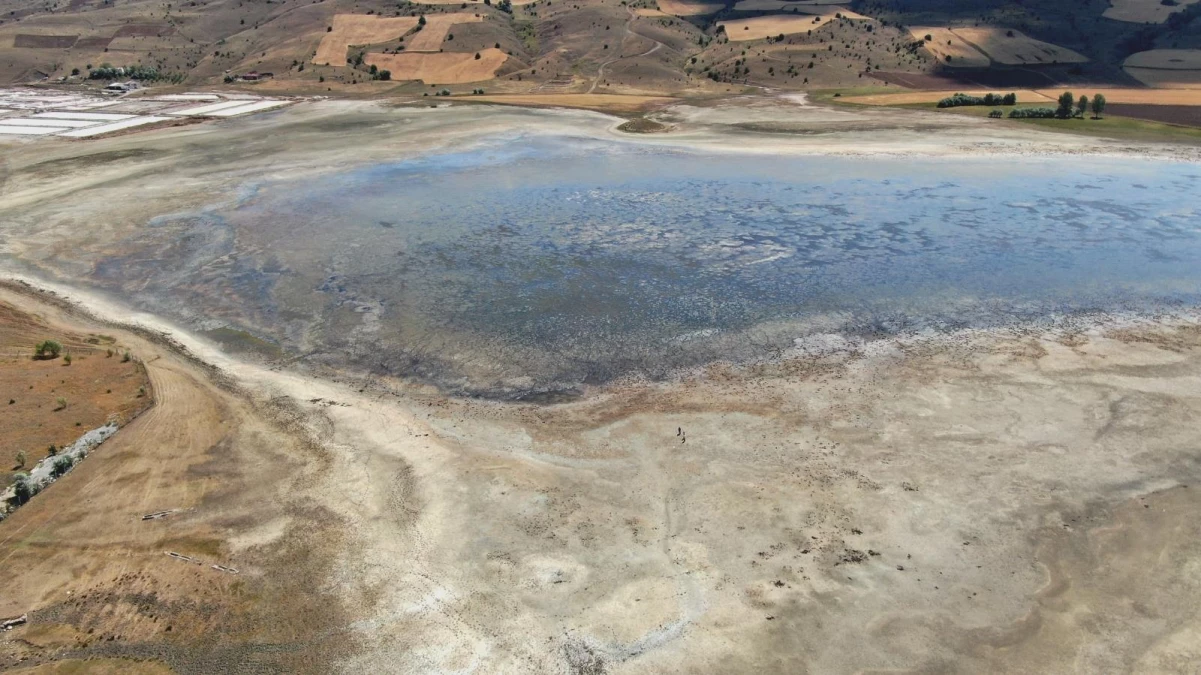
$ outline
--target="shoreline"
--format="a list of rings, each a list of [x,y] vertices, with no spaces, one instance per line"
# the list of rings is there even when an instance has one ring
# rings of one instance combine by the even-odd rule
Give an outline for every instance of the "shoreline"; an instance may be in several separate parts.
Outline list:
[[[457,399],[352,381],[338,382],[242,361],[150,314],[130,312],[78,290],[49,284],[21,289],[28,302],[90,317],[157,342],[255,411],[314,444],[290,498],[327,509],[349,539],[332,550],[326,588],[335,592],[348,623],[322,629],[345,644],[334,662],[350,669],[474,658],[556,667],[563,653],[582,648],[601,656],[616,673],[655,668],[680,658],[711,666],[732,654],[723,640],[703,646],[696,640],[712,630],[758,644],[775,639],[761,629],[762,617],[816,613],[856,639],[867,617],[902,622],[888,607],[899,598],[931,620],[938,616],[929,589],[920,579],[938,569],[938,584],[980,590],[989,604],[993,631],[1040,611],[1034,598],[1056,579],[1107,579],[1071,554],[1075,539],[1105,530],[1129,502],[1162,505],[1173,523],[1194,513],[1191,490],[1176,490],[1196,473],[1169,457],[1147,467],[1141,453],[1122,457],[1117,467],[1087,460],[1061,444],[1093,437],[1070,428],[1043,442],[1045,406],[1059,399],[1059,386],[1175,393],[1192,387],[1194,365],[1170,376],[1161,368],[1198,361],[1196,322],[1176,330],[1135,320],[1132,336],[979,333],[866,346],[822,343],[793,360],[739,373],[716,365],[687,379],[611,386],[579,401],[554,406]],[[974,407],[1022,406],[1033,445],[1018,464],[986,459],[1004,447],[972,440],[987,425],[1013,426],[1013,411],[945,420],[947,395],[979,389]],[[524,530],[531,499],[550,494],[561,518],[620,530],[632,521],[652,536],[577,544],[570,525],[552,540]],[[921,404],[895,421],[924,430],[915,438],[884,429],[865,436],[852,416],[863,407],[890,409],[897,395]],[[813,605],[812,593],[859,599],[860,578],[884,596],[854,611],[833,613]],[[270,561],[237,554],[203,559],[253,575]],[[960,651],[977,642],[979,629],[953,628],[947,639]],[[792,505],[766,522],[754,514],[764,496]],[[470,611],[472,626],[467,634],[445,632],[444,617]],[[631,577],[598,574],[631,554],[640,563]],[[931,475],[920,468],[927,461],[924,438],[948,453]],[[411,651],[413,635],[427,636],[449,651]],[[782,561],[755,554],[776,540],[789,548]],[[1097,526],[1064,532],[1054,522],[1075,522],[1084,512]],[[477,606],[483,597],[510,609],[500,614]],[[1191,546],[1170,527],[1156,537]],[[837,657],[813,644],[815,664]],[[980,509],[1008,524],[995,533]],[[975,557],[962,560],[960,539],[970,541]],[[734,523],[756,526],[733,538]],[[499,568],[481,561],[506,554]],[[130,442],[124,428],[109,443]],[[46,620],[37,610],[29,612],[34,626]],[[948,483],[958,469],[973,475]],[[1016,386],[1033,400],[1005,391]],[[863,398],[867,383],[881,390]],[[743,496],[748,481],[761,487]],[[1174,332],[1187,346],[1173,347]]]
[[[596,129],[584,130],[575,125],[567,127],[591,139],[724,154],[854,157],[988,158],[1005,157],[1077,157],[1142,158],[1193,163],[1201,161],[1201,146],[1186,146],[1166,141],[1133,141],[1076,135],[1033,127],[990,125],[984,120],[909,109],[858,107],[806,102],[800,104],[782,95],[744,96],[678,101],[635,117],[655,121],[684,108],[734,110],[745,107],[775,106],[781,116],[766,126],[705,125],[690,121],[666,124],[668,130],[654,133],[630,133],[617,129],[631,120],[604,108],[499,103],[483,101],[451,101],[434,104],[407,98],[305,100],[280,111],[253,117],[153,129],[98,138],[84,142],[53,139],[44,142],[16,137],[0,138],[0,145],[16,150],[78,150],[106,144],[168,139],[176,135],[213,134],[230,127],[261,128],[281,119],[287,122],[326,114],[314,108],[357,110],[403,111],[431,114],[446,110],[472,110],[488,115],[513,111],[567,121],[587,119],[600,123]],[[835,114],[863,120],[863,124],[806,120],[807,113]],[[930,131],[941,130],[952,137],[930,142]],[[420,152],[435,152],[450,145],[447,140]],[[746,142],[733,149],[729,144],[737,139]],[[378,160],[364,156],[362,164]],[[472,133],[470,137],[481,138],[484,134]],[[472,142],[461,137],[451,141]]]

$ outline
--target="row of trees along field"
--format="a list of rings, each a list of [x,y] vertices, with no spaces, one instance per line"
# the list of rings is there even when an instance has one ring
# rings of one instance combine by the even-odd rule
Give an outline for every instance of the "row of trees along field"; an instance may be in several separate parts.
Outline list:
[[[1064,92],[1058,99],[1056,108],[1043,107],[1035,108],[1017,108],[1010,111],[1008,117],[1016,119],[1045,118],[1050,119],[1062,119],[1083,118],[1091,108],[1093,119],[1100,119],[1106,105],[1106,100],[1103,94],[1098,93],[1090,100],[1088,96],[1082,94],[1077,100],[1071,92]],[[1000,117],[1000,111],[992,111],[989,117]]]

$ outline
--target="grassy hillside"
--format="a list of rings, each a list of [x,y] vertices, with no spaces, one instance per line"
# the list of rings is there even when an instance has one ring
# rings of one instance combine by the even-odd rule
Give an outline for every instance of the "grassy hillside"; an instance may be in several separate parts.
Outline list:
[[[372,94],[384,91],[427,91],[449,85],[503,92],[675,93],[735,90],[750,85],[790,88],[847,87],[883,80],[909,85],[929,76],[979,82],[1039,85],[1077,81],[1137,84],[1120,66],[1128,55],[1154,48],[1201,48],[1201,2],[1183,0],[1170,7],[1151,0],[1069,0],[855,0],[842,5],[760,0],[702,3],[679,0],[520,0],[389,2],[374,0],[83,0],[0,0],[0,83],[54,80],[82,81],[99,65],[153,67],[164,82],[190,86],[219,83],[249,71],[272,72],[275,80],[258,85],[264,89]],[[940,34],[967,43],[943,46],[921,34],[926,26],[960,31]],[[1143,23],[1112,18],[1116,11],[1125,20],[1144,11],[1159,22]],[[955,60],[947,49],[968,50],[975,58]],[[1083,56],[1071,63],[1057,61],[1065,52]],[[376,19],[407,17],[403,22],[377,23]]]

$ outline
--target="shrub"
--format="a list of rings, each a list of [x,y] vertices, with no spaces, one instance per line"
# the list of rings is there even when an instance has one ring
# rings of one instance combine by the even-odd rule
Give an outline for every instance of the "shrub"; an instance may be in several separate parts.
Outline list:
[[[123,355],[122,360],[121,360],[123,363],[128,362],[131,360],[131,356],[130,352],[126,351]]]
[[[993,119],[1002,118],[1004,115],[1003,110],[995,109],[990,112],[988,116]]]
[[[1005,95],[990,93],[980,96],[973,96],[962,93],[958,93],[940,100],[937,104],[937,108],[944,108],[966,106],[973,106],[984,105],[988,106],[1003,105],[1015,105],[1017,101],[1016,94],[1011,92]]]
[[[71,365],[72,361],[72,356],[69,352],[65,354],[64,354],[63,358],[64,362],[64,365]]]
[[[74,459],[68,455],[57,456],[53,462],[51,468],[51,475],[56,478],[60,477],[71,469],[74,464]]]
[[[62,348],[61,344],[53,340],[45,340],[35,346],[35,359],[52,359],[58,357],[61,352]]]
[[[27,474],[21,473],[15,476],[13,484],[15,502],[19,505],[23,504],[29,501],[37,492],[36,487]]]
[[[19,468],[23,468],[27,461],[27,454],[23,451],[19,451],[16,456],[16,463]]]
[[[120,67],[113,67],[107,64],[103,64],[98,68],[89,71],[88,78],[95,80],[111,80],[121,78],[126,78],[136,80],[153,81],[161,79],[163,76],[155,67],[135,65]]]
[[[57,397],[56,400],[57,408],[56,406],[55,411],[65,409],[67,406],[67,400],[63,397]]]
[[[1056,118],[1056,110],[1049,108],[1041,107],[1039,108],[1017,108],[1009,112],[1009,118],[1021,119]]]

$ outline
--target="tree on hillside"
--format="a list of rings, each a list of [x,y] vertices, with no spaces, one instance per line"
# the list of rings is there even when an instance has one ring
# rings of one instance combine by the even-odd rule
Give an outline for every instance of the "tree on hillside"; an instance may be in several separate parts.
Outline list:
[[[1068,119],[1072,117],[1075,101],[1071,92],[1065,92],[1058,98],[1058,107],[1056,110],[1056,117],[1062,119]]]
[[[1083,118],[1084,114],[1088,111],[1089,105],[1089,101],[1088,96],[1082,95],[1077,102],[1075,112],[1075,116]]]
[[[1095,119],[1100,119],[1101,115],[1105,108],[1106,100],[1103,94],[1097,93],[1093,98],[1091,104],[1091,108]]]

